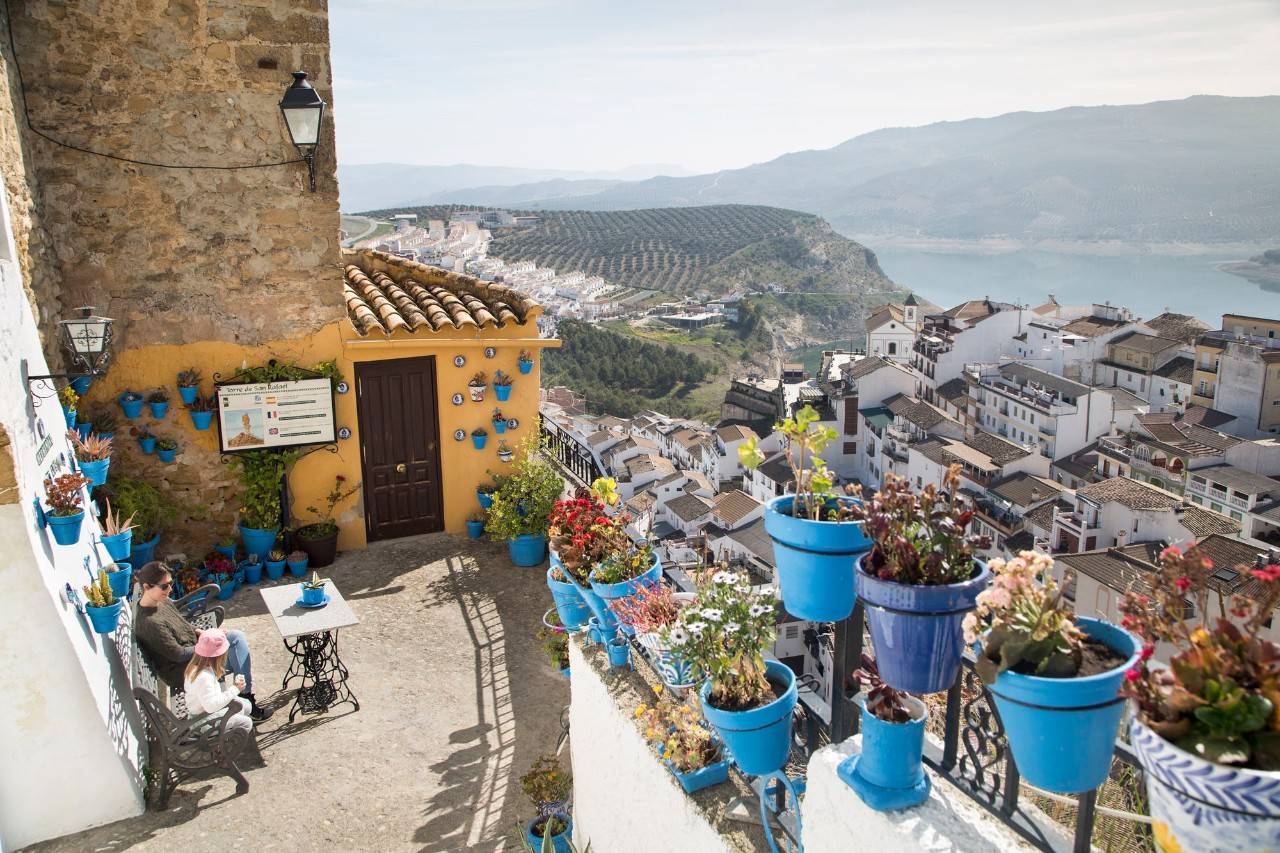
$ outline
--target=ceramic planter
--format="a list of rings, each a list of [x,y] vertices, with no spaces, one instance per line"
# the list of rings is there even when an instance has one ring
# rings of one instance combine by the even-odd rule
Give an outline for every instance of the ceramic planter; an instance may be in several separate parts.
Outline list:
[[[704,715],[728,748],[735,762],[745,774],[763,775],[775,772],[785,766],[791,748],[791,716],[797,701],[794,673],[781,662],[771,660],[766,663],[768,674],[776,681],[783,681],[787,686],[784,694],[765,706],[745,711],[727,711],[716,708],[707,701],[711,686],[710,681],[705,682],[699,691]]]
[[[264,529],[252,528],[241,524],[239,528],[242,544],[246,554],[264,555],[270,552],[273,548],[279,533],[279,527]]]
[[[291,575],[295,577],[304,577],[309,564],[309,559],[306,557],[298,561],[290,560],[285,561]]]
[[[570,843],[572,831],[572,822],[567,816],[559,815],[561,819],[565,821],[566,827],[562,832],[551,836],[552,848],[555,853],[570,853]],[[526,835],[525,840],[530,849],[538,853],[543,849],[543,838],[534,834],[533,830],[535,825],[541,818],[536,818],[526,823]]]
[[[132,549],[133,529],[131,528],[122,533],[101,537],[102,544],[113,561],[118,563],[128,559]]]
[[[592,616],[587,619],[587,633],[588,639],[591,643],[602,644],[604,637],[601,625],[597,617]]]
[[[84,475],[89,478],[93,486],[100,486],[105,484],[107,480],[110,463],[110,457],[103,459],[78,463],[81,470]]]
[[[697,683],[697,674],[694,666],[671,648],[663,644],[658,633],[638,632],[636,636],[641,646],[649,652],[654,666],[665,685],[672,688],[689,688]],[[680,595],[689,595],[691,599],[693,594],[676,594]]]
[[[495,420],[491,422],[493,430],[495,434],[504,434],[506,430],[506,420]]]
[[[65,426],[68,430],[76,428],[77,410],[73,408],[63,408]]]
[[[547,539],[545,535],[524,534],[508,541],[509,554],[511,561],[515,566],[530,567],[540,565],[545,557]]]
[[[1140,644],[1132,634],[1110,623],[1086,617],[1077,617],[1077,623],[1084,632],[1127,658],[1126,663],[1106,672],[1082,678],[1042,678],[1005,671],[987,689],[992,694],[1019,772],[1031,785],[1062,794],[1080,794],[1100,786],[1107,778],[1111,766],[1117,732],[1124,710],[1124,699],[1119,695],[1125,672],[1137,663]]]
[[[965,614],[974,608],[977,595],[990,584],[991,574],[984,561],[974,559],[977,575],[958,583],[934,586],[902,584],[878,579],[862,570],[866,555],[858,559],[855,571],[857,597],[863,602],[882,680],[897,689],[915,694],[926,694],[946,690],[955,680],[960,666],[963,643],[962,623]]]
[[[164,419],[167,415],[170,404],[166,400],[165,402],[149,402],[148,404],[152,417],[158,420]]]
[[[65,546],[74,545],[79,541],[81,529],[85,513],[81,510],[72,515],[65,515],[57,516],[50,513],[46,509],[46,519],[53,538],[56,544]]]
[[[179,396],[184,405],[188,405],[193,404],[198,395],[199,391],[198,386],[185,386],[179,385],[178,390]]]
[[[282,578],[284,574],[287,561],[283,560],[276,561],[268,560],[265,563],[265,569],[267,577],[272,580],[278,580]]]
[[[1280,833],[1280,773],[1236,768],[1210,763],[1169,743],[1135,718],[1129,725],[1130,744],[1145,772],[1147,796],[1156,848],[1161,853],[1189,853],[1196,850],[1217,853],[1276,849]]]
[[[257,584],[261,582],[263,571],[263,564],[260,562],[254,562],[244,561],[240,567],[244,574],[246,584]]]
[[[616,636],[608,641],[606,648],[608,657],[611,667],[618,668],[628,666],[630,662],[630,645],[627,639],[621,636]]]
[[[325,567],[331,565],[336,558],[338,534],[337,532],[316,538],[306,538],[300,535],[296,537],[296,547],[307,553],[309,566],[313,568]]]
[[[481,402],[484,400],[488,385],[468,385],[468,392],[472,402]]]
[[[913,697],[903,697],[913,718],[903,723],[885,722],[866,710],[865,695],[859,695],[856,700],[861,707],[862,748],[860,753],[844,760],[837,768],[837,774],[871,808],[880,811],[899,810],[920,804],[928,797],[931,784],[922,766],[922,752],[928,713],[924,703]]]
[[[468,537],[474,540],[479,539],[484,535],[485,521],[470,520],[466,521]]]
[[[498,450],[498,456],[501,462],[505,463],[509,463],[513,460],[514,452],[508,449],[504,450]]]
[[[149,455],[154,454],[157,440],[154,436],[138,437],[138,443],[142,453]]]
[[[213,411],[189,411],[189,413],[194,429],[198,431],[204,431],[209,429],[211,425],[213,415]]]
[[[129,561],[131,565],[141,567],[154,560],[154,554],[160,540],[160,535],[156,534],[152,539],[146,542],[133,542],[132,550],[129,556]]]
[[[107,571],[108,581],[113,594],[119,599],[128,600],[131,586],[132,568],[129,563],[116,563],[116,571]]]
[[[612,637],[617,630],[618,624],[616,618],[605,602],[596,592],[591,584],[581,585],[574,582],[579,594],[590,610],[602,636]]]
[[[76,393],[78,397],[82,397],[86,395],[93,382],[93,377],[87,376],[83,376],[73,379],[69,384]]]
[[[660,582],[662,574],[662,564],[656,552],[653,556],[653,563],[649,570],[635,578],[617,583],[611,584],[600,583],[595,580],[595,570],[589,576],[589,580],[592,590],[603,602],[606,608],[610,607],[612,601],[634,595],[640,587]],[[632,637],[635,633],[634,628],[625,624],[620,626],[625,634]],[[617,621],[610,611],[612,619],[616,625]]]
[[[720,761],[689,772],[679,771],[669,759],[663,758],[664,763],[686,793],[689,794],[727,781],[730,767],[732,762],[729,758],[723,757]]]
[[[77,432],[81,440],[87,439],[92,431],[92,422],[77,422],[75,426]]]
[[[229,579],[225,581],[215,581],[219,586],[219,591],[216,598],[223,601],[229,600],[234,594],[237,584],[234,579]]]
[[[161,449],[157,449],[157,455],[160,461],[166,463],[171,463],[175,460],[177,452],[177,448]]]
[[[214,546],[214,550],[234,562],[236,555],[236,545],[233,543],[228,545],[218,544]]]
[[[84,607],[95,633],[106,634],[115,631],[118,625],[123,604],[119,599],[107,607],[96,607],[88,604]]]
[[[520,373],[526,375],[532,372],[534,363],[531,361],[518,361],[518,368]]]
[[[319,587],[313,588],[305,586],[301,587],[301,593],[302,603],[310,605],[321,603],[324,599],[326,594],[326,584]]]
[[[589,617],[591,612],[579,593],[577,586],[573,583],[555,580],[552,576],[556,561],[553,554],[552,567],[547,570],[547,585],[552,594],[556,610],[562,625],[571,631],[581,627]]]
[[[486,445],[488,436],[485,434],[476,434],[472,433],[471,438],[473,445],[476,450],[483,450]]]
[[[133,419],[138,418],[141,414],[144,402],[142,398],[132,399],[127,399],[123,394],[117,399],[126,418]]]
[[[851,614],[855,602],[854,563],[859,554],[869,551],[873,543],[864,535],[862,522],[813,521],[790,515],[795,495],[786,495],[767,502],[764,515],[765,528],[774,544],[775,561],[781,594],[788,612],[811,621],[841,621]],[[855,503],[853,499],[831,498],[826,506],[834,508],[840,500]]]
[[[492,493],[488,492],[482,492],[477,489],[477,497],[481,508],[486,509],[491,508],[494,499]]]
[[[495,385],[494,390],[497,401],[504,402],[509,400],[513,386],[508,384],[509,385]]]

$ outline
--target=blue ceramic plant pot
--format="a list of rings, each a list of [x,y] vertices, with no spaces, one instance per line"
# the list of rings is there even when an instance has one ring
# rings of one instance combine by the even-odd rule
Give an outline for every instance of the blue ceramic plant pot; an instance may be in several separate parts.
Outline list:
[[[122,395],[117,399],[126,418],[133,419],[138,418],[141,414],[144,401],[140,398],[136,399],[127,399]]]
[[[77,432],[81,440],[87,439],[92,431],[92,422],[78,422],[75,426]]]
[[[477,491],[477,497],[481,508],[486,509],[491,508],[494,499],[492,493]]]
[[[141,567],[154,560],[154,554],[160,540],[160,536],[158,533],[154,538],[147,542],[138,543],[134,541],[128,562],[133,566]]]
[[[166,463],[171,463],[176,459],[177,448],[172,448],[168,449],[157,449],[157,455],[160,461]]]
[[[217,594],[217,599],[225,601],[230,599],[233,596],[236,589],[236,582],[233,580],[228,580],[224,583],[220,581],[215,581],[219,586],[219,591]]]
[[[936,586],[902,584],[878,579],[863,571],[865,556],[858,559],[855,571],[857,597],[863,602],[882,680],[896,689],[919,695],[945,690],[955,681],[960,665],[963,643],[962,624],[964,616],[974,608],[976,597],[989,585],[991,574],[984,561],[974,559],[978,574],[963,582]]]
[[[573,583],[555,580],[552,575],[556,560],[553,555],[553,567],[547,570],[547,585],[551,592],[558,616],[562,625],[571,630],[575,630],[581,627],[591,615],[590,609],[579,594],[579,588]]]
[[[84,514],[83,509],[73,515],[67,515],[57,516],[50,514],[46,511],[46,519],[53,538],[56,544],[67,546],[76,544],[79,540]]]
[[[709,680],[701,686],[700,695],[704,715],[728,748],[735,762],[744,773],[762,775],[778,771],[785,765],[790,752],[791,740],[791,715],[797,701],[794,673],[779,661],[769,660],[766,671],[773,681],[786,683],[784,694],[765,706],[745,711],[727,711],[715,707],[707,700],[712,686]]]
[[[154,453],[157,440],[154,436],[149,437],[141,437],[137,440],[142,453],[149,455]]]
[[[567,679],[571,679],[571,671],[570,667],[566,667],[559,670],[560,674]]]
[[[189,413],[194,429],[200,431],[208,430],[211,425],[213,412],[209,411],[190,411]]]
[[[327,584],[314,588],[310,588],[303,586],[301,590],[302,603],[308,605],[321,603],[325,598]]]
[[[484,535],[485,522],[476,520],[467,520],[467,532],[470,539],[479,539]]]
[[[510,559],[514,565],[522,567],[540,566],[545,557],[547,540],[545,535],[523,534],[508,542]]]
[[[130,563],[116,563],[116,571],[108,571],[107,575],[109,584],[114,595],[119,599],[128,599],[131,585],[132,568]]]
[[[595,570],[588,577],[592,590],[598,598],[602,600],[605,608],[610,608],[613,601],[634,595],[640,587],[660,582],[662,574],[662,566],[660,558],[655,552],[651,568],[636,578],[612,584],[599,583],[595,579]],[[609,610],[614,622],[629,636],[634,636],[635,631],[632,626],[619,623]]]
[[[292,576],[300,578],[304,576],[308,565],[309,556],[297,561],[287,559],[286,564]]]
[[[611,666],[616,668],[628,666],[630,659],[630,644],[624,637],[615,637],[608,642],[607,649],[608,658]]]
[[[512,385],[495,385],[494,390],[497,401],[502,402],[508,401],[511,395]]]
[[[282,560],[277,561],[267,560],[264,565],[267,577],[272,580],[278,580],[282,578],[284,574],[286,565],[286,561]]]
[[[243,546],[246,554],[252,554],[261,555],[270,553],[274,546],[279,533],[279,528],[262,529],[252,528],[240,525],[239,529]]]
[[[1020,774],[1031,784],[1056,793],[1075,794],[1092,790],[1106,781],[1111,765],[1116,735],[1124,710],[1124,700],[1120,695],[1125,671],[1136,665],[1141,644],[1132,634],[1105,621],[1077,616],[1076,622],[1086,634],[1128,658],[1124,664],[1104,673],[1081,678],[1044,678],[1004,671],[988,689],[993,696]]]
[[[167,402],[152,402],[148,403],[152,417],[159,420],[165,418],[169,409],[170,404]]]
[[[486,446],[488,434],[472,434],[471,438],[474,448],[478,450],[482,450]]]
[[[245,584],[257,584],[261,582],[263,571],[263,565],[260,561],[252,563],[248,561],[243,561],[240,566],[244,574]]]
[[[77,410],[73,408],[69,409],[65,408],[63,409],[65,425],[68,430],[75,428],[77,415]]]
[[[664,763],[686,793],[692,793],[727,781],[730,767],[733,762],[727,758],[694,771],[682,772],[677,769],[671,760],[663,758]]]
[[[74,378],[69,384],[78,396],[82,397],[87,393],[93,382],[93,377],[85,376]]]
[[[131,527],[123,533],[102,537],[101,541],[108,554],[114,562],[120,562],[128,559],[132,548],[133,531]]]
[[[532,361],[518,361],[518,368],[520,373],[526,375],[532,372],[534,364]]]
[[[106,440],[114,438],[114,432],[110,431],[98,431],[98,437]]]
[[[803,619],[826,622],[844,620],[851,614],[855,600],[853,567],[858,555],[870,550],[873,542],[864,535],[862,522],[813,521],[790,515],[795,495],[786,495],[769,501],[764,512],[765,528],[774,544],[775,563],[782,597],[788,612]],[[834,509],[838,502],[857,503],[853,498],[832,498],[826,504]]]
[[[506,430],[506,422],[504,421],[495,420],[491,422],[495,434],[504,434]]]
[[[233,543],[229,545],[215,544],[214,550],[234,562],[236,557],[236,545]]]
[[[582,600],[587,604],[603,635],[611,636],[616,632],[618,625],[616,618],[605,602],[595,591],[590,584],[583,586],[574,583]]]
[[[551,837],[553,853],[570,853],[570,843],[572,832],[572,823],[570,819],[564,816],[559,816],[566,822],[566,828],[561,832]],[[536,818],[526,823],[526,842],[535,853],[542,851],[543,838],[534,834],[533,830],[534,826],[540,818]]]
[[[96,607],[89,605],[84,606],[86,613],[95,632],[102,634],[107,634],[115,631],[118,625],[123,604],[119,599],[108,607]]]
[[[862,741],[861,752],[844,760],[837,768],[837,775],[855,791],[864,802],[873,809],[883,811],[905,809],[923,802],[928,797],[931,785],[922,765],[922,752],[928,713],[924,703],[913,697],[904,698],[914,718],[904,723],[888,722],[880,719],[866,709],[865,695],[860,695],[856,700],[861,707],[861,723]]]
[[[198,396],[199,390],[198,386],[185,386],[179,385],[178,390],[179,396],[182,402],[186,405],[192,404]]]
[[[101,460],[82,462],[78,463],[83,474],[91,480],[93,486],[100,486],[106,483],[110,461],[109,457]]]
[[[604,636],[598,617],[592,616],[587,619],[587,633],[589,641],[596,644],[602,644]]]

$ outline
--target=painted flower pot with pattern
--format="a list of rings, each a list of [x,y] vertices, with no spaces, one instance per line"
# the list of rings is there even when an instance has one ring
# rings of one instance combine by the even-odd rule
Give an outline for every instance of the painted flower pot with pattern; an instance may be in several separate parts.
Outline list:
[[[700,692],[701,705],[705,716],[728,749],[734,761],[745,774],[762,775],[778,771],[786,764],[791,749],[791,716],[797,701],[794,673],[785,665],[774,660],[766,662],[767,672],[772,681],[785,683],[786,688],[783,694],[765,706],[745,711],[727,711],[715,707],[708,701],[711,685],[709,680],[703,683]]]
[[[264,565],[267,577],[272,580],[278,580],[282,578],[284,574],[286,565],[286,560],[280,560],[276,561],[270,560],[266,560]]]
[[[495,385],[494,390],[497,401],[502,402],[508,401],[511,395],[512,385]]]
[[[660,634],[652,632],[637,632],[636,637],[642,648],[649,652],[653,664],[663,682],[668,687],[682,689],[693,687],[698,682],[698,674],[693,664],[671,648],[662,642]],[[677,592],[676,596],[687,595],[692,599],[694,594]]]
[[[101,542],[108,554],[114,562],[126,561],[129,557],[132,549],[133,529],[131,528],[122,533],[101,537]]]
[[[560,819],[564,820],[566,826],[563,831],[551,836],[551,846],[554,853],[570,853],[571,849],[570,843],[572,835],[572,822],[567,816],[559,815]],[[540,853],[544,839],[540,836],[534,834],[534,826],[543,818],[536,818],[527,822],[525,840],[531,850]]]
[[[855,571],[857,597],[863,602],[881,677],[889,686],[917,695],[945,691],[955,680],[959,671],[963,646],[962,622],[965,614],[974,609],[977,595],[990,584],[991,574],[985,562],[975,559],[976,573],[967,580],[957,583],[933,586],[905,584],[879,579],[862,570],[866,555],[858,559]]]
[[[485,522],[481,520],[470,520],[466,521],[468,537],[471,539],[476,540],[481,538],[484,534]]]
[[[170,404],[166,400],[165,402],[149,402],[148,404],[152,417],[158,420],[164,419],[167,415]]]
[[[487,389],[488,385],[469,385],[468,388],[469,397],[472,402],[483,402]]]
[[[515,566],[524,567],[539,566],[543,561],[546,554],[547,539],[546,535],[523,534],[513,539],[508,541],[509,554],[511,561]]]
[[[1132,634],[1110,623],[1087,617],[1077,617],[1077,623],[1086,634],[1127,658],[1125,663],[1104,673],[1080,678],[1049,678],[1024,675],[1010,671],[1002,672],[988,690],[992,695],[1021,777],[1032,785],[1061,794],[1076,794],[1093,790],[1105,782],[1110,771],[1117,732],[1125,707],[1120,692],[1126,671],[1137,663],[1140,644]]]
[[[53,538],[56,544],[66,546],[74,545],[79,541],[84,515],[83,509],[74,514],[57,516],[50,514],[46,509],[46,519]]]
[[[108,582],[113,593],[117,599],[127,600],[131,588],[132,566],[128,563],[116,563],[116,571],[107,571]]]
[[[913,719],[900,723],[882,720],[867,710],[865,693],[855,699],[861,707],[861,752],[840,762],[836,774],[871,808],[878,811],[900,810],[920,804],[927,798],[932,785],[923,769],[922,754],[928,712],[924,703],[914,697],[902,697]]]
[[[187,386],[179,385],[178,390],[179,396],[182,402],[186,405],[190,405],[195,402],[200,389],[196,386]]]
[[[774,545],[775,562],[782,598],[788,612],[803,619],[826,622],[844,620],[851,614],[855,600],[854,564],[859,555],[870,550],[873,542],[864,534],[862,522],[815,521],[790,515],[795,495],[784,495],[767,502],[764,515],[765,528]],[[853,498],[830,498],[827,507],[835,507],[839,501],[856,502]]]
[[[611,610],[612,602],[635,594],[641,587],[659,582],[662,576],[662,564],[658,555],[654,552],[652,566],[638,577],[617,583],[611,584],[600,583],[595,580],[595,570],[588,577],[593,592],[603,602],[603,606],[607,608],[614,625],[621,627],[622,631],[629,636],[634,636],[635,631],[632,626],[618,623]]]
[[[118,600],[106,607],[97,607],[90,605],[85,605],[85,611],[95,632],[102,634],[107,634],[115,631],[118,626],[124,601]]]
[[[100,486],[105,484],[107,480],[110,463],[110,456],[105,459],[79,462],[79,466],[83,474],[91,480],[93,486]]]
[[[552,553],[552,567],[547,570],[547,585],[551,592],[556,610],[562,625],[571,631],[581,627],[591,615],[590,609],[581,597],[578,586],[570,582],[558,581],[551,576],[559,559]]]
[[[258,555],[267,554],[274,548],[276,540],[280,532],[278,527],[266,529],[253,528],[243,525],[239,525],[239,530],[245,553]]]
[[[133,542],[132,549],[128,560],[132,566],[136,566],[141,567],[154,560],[154,555],[160,539],[160,534],[156,534],[152,539],[146,542]]]
[[[133,419],[137,418],[141,415],[144,402],[140,397],[136,399],[127,399],[122,395],[117,399],[126,418]]]
[[[204,431],[210,429],[212,421],[213,412],[209,411],[189,411],[189,413],[194,429],[198,431]]]

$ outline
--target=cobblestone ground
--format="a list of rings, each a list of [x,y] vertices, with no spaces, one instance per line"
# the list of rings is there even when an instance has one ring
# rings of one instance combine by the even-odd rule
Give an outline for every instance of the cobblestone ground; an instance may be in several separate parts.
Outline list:
[[[361,621],[340,633],[340,650],[361,710],[343,706],[323,715],[286,719],[292,695],[277,691],[289,658],[256,589],[240,590],[228,604],[227,626],[246,631],[253,651],[256,691],[277,713],[259,728],[256,754],[240,763],[251,785],[241,797],[225,776],[185,781],[175,792],[168,808],[37,846],[37,850],[68,851],[131,849],[172,851],[299,850],[519,850],[518,827],[533,814],[517,780],[538,754],[554,749],[561,709],[568,703],[568,682],[552,670],[533,635],[549,602],[544,568],[512,568],[504,546],[439,534],[384,543],[342,557],[326,573],[339,587]]]

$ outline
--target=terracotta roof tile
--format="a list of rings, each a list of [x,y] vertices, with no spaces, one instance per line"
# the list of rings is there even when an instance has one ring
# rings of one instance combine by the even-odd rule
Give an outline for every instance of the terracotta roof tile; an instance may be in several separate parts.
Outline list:
[[[735,525],[743,518],[760,507],[761,503],[738,488],[717,495],[713,502],[713,512],[731,526]]]

